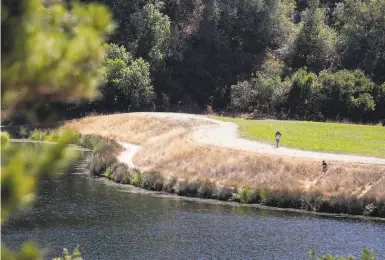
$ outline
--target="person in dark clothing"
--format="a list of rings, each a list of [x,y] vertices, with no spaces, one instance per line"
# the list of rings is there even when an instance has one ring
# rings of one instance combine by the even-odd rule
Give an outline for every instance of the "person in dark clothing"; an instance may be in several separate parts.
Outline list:
[[[326,174],[327,168],[327,163],[323,160],[322,162],[323,172],[325,172]]]
[[[281,134],[278,130],[275,135],[276,139],[276,146],[278,149],[279,145]]]

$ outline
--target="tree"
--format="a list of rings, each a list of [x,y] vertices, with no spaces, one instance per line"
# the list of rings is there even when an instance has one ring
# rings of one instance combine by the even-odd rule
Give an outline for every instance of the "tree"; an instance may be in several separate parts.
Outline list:
[[[333,29],[324,24],[325,17],[323,9],[318,7],[319,5],[318,0],[311,0],[308,7],[305,11],[303,17],[303,21],[301,22],[299,32],[291,47],[289,58],[290,64],[294,68],[308,67],[311,72],[318,72],[329,67],[329,66],[333,64],[336,53],[335,49],[336,39],[336,34]]]
[[[128,108],[136,108],[145,107],[150,105],[154,98],[153,88],[151,84],[150,71],[150,65],[146,61],[141,58],[133,61],[131,65],[125,70],[122,78],[118,85],[121,90],[125,96],[125,98]]]
[[[137,57],[141,57],[149,60],[152,62],[163,60],[167,49],[167,44],[170,34],[170,22],[168,16],[162,14],[155,5],[148,3],[140,10],[132,14],[131,21],[133,29],[132,50]]]
[[[243,82],[239,82],[235,85],[231,85],[231,105],[233,109],[243,111],[254,105],[256,100],[257,94],[256,90],[253,88],[253,84],[249,81],[241,81]]]
[[[380,85],[375,85],[373,92],[373,96],[375,103],[375,111],[372,111],[371,115],[370,120],[377,121],[382,121],[382,124],[385,125],[385,82]]]
[[[106,44],[107,53],[104,65],[104,70],[105,83],[101,88],[102,98],[93,103],[97,110],[108,111],[127,111],[131,108],[137,109],[140,108],[147,108],[152,102],[154,98],[153,88],[151,83],[150,64],[141,58],[134,60],[129,52],[126,51],[125,47],[114,44]]]
[[[376,83],[381,83],[385,81],[385,15],[385,0],[371,0],[367,1],[357,0],[345,0],[336,11],[338,22],[340,29],[339,46],[342,54],[341,61],[341,66],[348,69],[360,69],[372,77]]]
[[[341,70],[334,73],[331,73],[327,71],[323,71],[319,74],[318,81],[322,87],[322,91],[325,96],[325,104],[324,112],[327,117],[332,118],[349,118],[352,120],[362,121],[367,114],[375,110],[375,103],[372,94],[376,85],[368,78],[367,78],[363,72],[358,70],[353,71],[345,70]]]
[[[292,83],[290,91],[289,90],[287,101],[289,110],[291,115],[298,116],[308,118],[320,117],[319,113],[321,109],[322,100],[322,96],[320,94],[320,87],[317,83],[317,75],[302,68],[297,71],[291,78]]]
[[[104,59],[103,41],[112,29],[109,12],[102,6],[98,4],[82,4],[78,3],[68,4],[60,1],[44,2],[37,0],[24,0],[12,1],[2,1],[2,101],[5,108],[2,112],[2,120],[6,119],[14,112],[22,108],[25,102],[35,102],[40,99],[47,101],[62,101],[66,102],[95,97],[97,93],[97,85],[100,81],[99,73]],[[15,146],[6,141],[7,137],[2,138],[1,153],[1,223],[4,223],[9,215],[30,205],[33,201],[39,176],[62,171],[76,156],[72,150],[67,149],[67,145],[75,137],[69,132],[64,132],[55,145],[46,146],[39,151],[39,157],[36,159],[36,152],[26,147]],[[18,253],[7,251],[2,245],[2,259],[40,259],[41,254],[33,244],[27,242]]]
[[[240,82],[236,85],[231,86],[231,104],[235,109],[242,110],[248,109],[251,107],[265,113],[273,114],[277,108],[281,105],[282,97],[285,93],[285,86],[281,80],[282,70],[284,66],[283,62],[276,58],[272,54],[268,54],[266,60],[262,66],[260,71],[257,71],[249,81]]]
[[[124,99],[124,95],[122,91],[119,86],[121,82],[129,64],[131,64],[133,59],[130,53],[125,50],[127,49],[123,46],[119,46],[115,44],[111,43],[105,45],[106,49],[106,55],[103,68],[105,83],[101,87],[101,95],[100,99],[93,102],[91,102],[91,106],[101,112],[116,111],[124,109],[121,104]]]
[[[122,45],[122,46],[112,43],[105,45],[106,49],[106,56],[105,58],[108,62],[108,60],[118,60],[116,59],[122,60],[125,64],[129,64],[131,63],[133,58],[132,57],[131,53],[127,52],[126,48]]]

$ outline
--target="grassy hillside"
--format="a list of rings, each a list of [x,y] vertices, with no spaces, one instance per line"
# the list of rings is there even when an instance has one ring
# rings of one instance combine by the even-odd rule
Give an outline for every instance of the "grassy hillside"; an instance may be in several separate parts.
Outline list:
[[[228,121],[238,124],[244,138],[275,144],[275,133],[278,129],[282,135],[281,140],[281,146],[299,149],[341,153],[348,153],[385,158],[385,127],[377,126],[335,123],[328,123],[301,121],[258,120],[252,120],[238,119],[223,117],[215,117],[219,120]]]
[[[235,190],[241,194],[248,194],[253,203],[261,199],[264,205],[283,207],[303,208],[325,212],[342,212],[352,214],[362,214],[364,206],[372,202],[378,205],[383,202],[385,195],[384,187],[385,183],[385,166],[335,162],[331,164],[326,175],[322,170],[318,161],[305,160],[258,154],[227,148],[201,144],[188,139],[191,127],[200,123],[205,124],[196,120],[180,121],[134,114],[113,114],[115,115],[93,116],[65,123],[65,127],[75,129],[83,134],[93,134],[142,145],[142,147],[134,157],[133,162],[137,170],[142,173],[150,173],[154,176],[153,180],[163,179],[165,187],[173,187],[177,190],[184,190],[192,196],[200,192],[207,193],[213,186],[222,195],[232,194]],[[286,136],[289,132],[287,127],[281,127],[280,131]],[[272,132],[273,140],[275,128],[272,126],[264,130]],[[254,121],[242,121],[247,124]],[[316,132],[317,124],[312,129]],[[270,136],[267,132],[265,141]],[[313,205],[309,208],[306,203]]]

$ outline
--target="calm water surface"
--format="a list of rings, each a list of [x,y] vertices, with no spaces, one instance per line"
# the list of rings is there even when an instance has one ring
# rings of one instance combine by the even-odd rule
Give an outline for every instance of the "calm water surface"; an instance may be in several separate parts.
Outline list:
[[[78,244],[85,259],[307,259],[308,249],[315,248],[320,252],[328,252],[338,255],[348,254],[357,256],[363,247],[369,247],[375,250],[379,259],[385,259],[385,223],[355,220],[326,218],[296,214],[275,213],[254,209],[183,201],[140,194],[132,194],[113,186],[78,175],[65,175],[52,180],[42,181],[37,203],[31,211],[12,218],[2,230],[2,240],[9,248],[17,248],[23,241],[30,240],[36,241],[39,245],[50,249],[47,258],[60,254],[63,248],[73,249]]]

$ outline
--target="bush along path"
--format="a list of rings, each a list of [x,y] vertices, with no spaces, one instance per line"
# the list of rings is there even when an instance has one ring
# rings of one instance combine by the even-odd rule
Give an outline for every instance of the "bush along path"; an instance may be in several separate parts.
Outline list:
[[[182,196],[210,199],[248,204],[249,206],[269,209],[274,208],[281,208],[276,210],[294,211],[298,210],[328,214],[346,214],[360,216],[378,217],[382,220],[385,220],[385,201],[369,198],[362,196],[360,198],[342,197],[336,197],[329,199],[325,199],[321,194],[313,192],[294,192],[253,188],[246,183],[231,187],[220,186],[208,179],[179,179],[162,173],[151,171],[142,171],[133,164],[133,159],[136,154],[141,148],[137,145],[116,141],[110,138],[93,135],[83,135],[77,134],[72,143],[88,149],[92,151],[83,164],[91,175],[97,177],[104,177],[121,184],[128,184],[145,189],[155,191],[161,191]],[[41,133],[34,132],[30,135],[30,139],[37,140],[53,141],[60,136],[60,130],[54,130]]]

